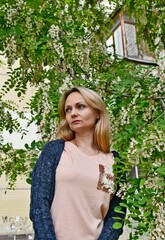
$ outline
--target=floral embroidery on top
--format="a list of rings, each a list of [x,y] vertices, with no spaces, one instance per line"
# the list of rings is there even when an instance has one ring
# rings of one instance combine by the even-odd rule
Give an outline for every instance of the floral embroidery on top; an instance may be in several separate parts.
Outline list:
[[[103,191],[108,193],[110,194],[114,194],[116,189],[114,180],[115,178],[112,172],[112,168],[109,167],[105,165],[99,164],[99,178],[97,188],[99,190],[103,190]]]

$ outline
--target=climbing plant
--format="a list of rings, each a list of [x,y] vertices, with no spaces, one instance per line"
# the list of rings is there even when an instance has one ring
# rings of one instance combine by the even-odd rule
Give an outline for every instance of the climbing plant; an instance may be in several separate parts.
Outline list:
[[[105,102],[111,119],[112,149],[117,150],[123,159],[119,168],[115,169],[119,176],[116,180],[121,184],[118,194],[123,200],[120,207],[125,206],[128,210],[125,224],[134,229],[130,234],[130,239],[137,239],[146,232],[149,239],[164,239],[164,224],[163,215],[165,166],[164,162],[165,140],[165,106],[164,55],[164,45],[163,30],[164,22],[162,2],[157,0],[151,1],[132,1],[128,0],[122,1],[104,1],[50,0],[46,1],[40,0],[35,1],[25,0],[0,0],[0,52],[7,59],[8,73],[8,78],[2,86],[0,96],[0,127],[1,143],[0,148],[1,152],[0,175],[7,174],[9,181],[9,187],[13,188],[18,175],[26,175],[27,183],[31,183],[31,172],[45,142],[55,138],[55,134],[58,126],[58,103],[60,95],[67,89],[74,85],[82,85],[90,88],[98,92]],[[113,23],[111,16],[116,7],[136,19],[137,35],[137,40],[142,39],[146,41],[151,51],[155,51],[157,66],[141,66],[116,57],[107,52],[106,40],[110,37],[110,28]],[[22,128],[18,118],[24,118],[27,110],[31,115],[28,125],[35,123],[38,129],[39,141],[33,140],[31,144],[27,143],[23,149],[13,149],[12,144],[3,142],[3,130],[11,132],[18,131],[24,136],[26,129]],[[5,100],[4,96],[13,89],[16,93],[21,102],[29,87],[35,87],[35,93],[29,100],[23,111],[19,111],[14,101]],[[127,177],[123,182],[120,176],[126,173]],[[13,118],[12,112],[16,112],[18,117]],[[120,227],[120,222],[116,222],[115,227]],[[133,169],[138,170],[133,175]]]

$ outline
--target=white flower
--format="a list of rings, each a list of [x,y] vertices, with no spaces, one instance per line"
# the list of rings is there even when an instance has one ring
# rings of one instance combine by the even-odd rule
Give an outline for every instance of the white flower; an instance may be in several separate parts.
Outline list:
[[[155,45],[159,44],[160,40],[161,41],[160,37],[157,37],[155,40]]]
[[[50,29],[48,31],[48,36],[49,34],[51,38],[54,39],[59,39],[59,27],[54,25],[55,24],[51,25]]]
[[[43,64],[43,70],[45,70],[47,72],[50,68],[50,66],[48,65],[44,66]]]
[[[50,80],[46,78],[44,80],[44,84],[48,85],[50,82]]]

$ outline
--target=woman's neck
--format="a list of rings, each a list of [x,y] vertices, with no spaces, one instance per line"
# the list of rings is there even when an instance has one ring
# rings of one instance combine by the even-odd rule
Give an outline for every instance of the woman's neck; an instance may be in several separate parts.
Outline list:
[[[93,141],[93,136],[89,136],[89,135],[87,136],[74,136],[76,137],[72,140],[72,144],[73,143],[82,151],[88,155],[97,155],[99,152],[99,150],[95,145]]]

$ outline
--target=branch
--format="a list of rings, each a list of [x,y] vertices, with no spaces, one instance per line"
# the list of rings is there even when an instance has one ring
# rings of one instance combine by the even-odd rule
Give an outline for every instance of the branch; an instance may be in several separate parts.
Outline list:
[[[165,101],[164,103],[163,99],[160,99],[161,104],[162,104],[164,115],[164,120],[165,118]]]
[[[157,96],[153,96],[150,98],[155,99],[162,99],[160,100],[165,99],[165,97],[159,96],[161,97]]]
[[[164,118],[165,120],[165,102],[164,101],[165,97],[161,96],[152,96],[151,98],[156,100],[156,99],[160,100],[160,102],[162,106],[163,110]]]

